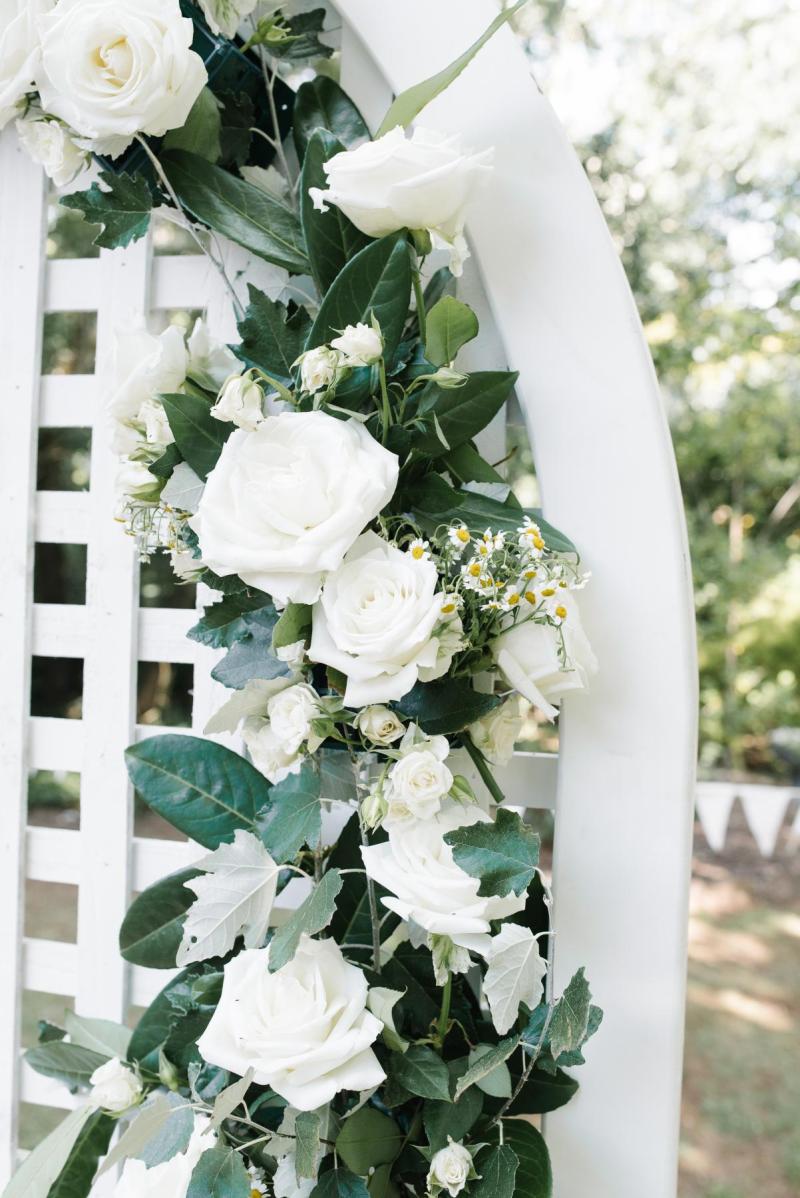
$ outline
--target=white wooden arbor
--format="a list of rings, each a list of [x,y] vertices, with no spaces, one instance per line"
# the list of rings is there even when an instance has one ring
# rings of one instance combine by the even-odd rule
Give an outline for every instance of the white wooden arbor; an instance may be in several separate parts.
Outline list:
[[[508,364],[521,372],[518,392],[532,439],[547,517],[574,537],[594,578],[581,606],[602,670],[588,694],[569,699],[561,720],[561,752],[557,762],[519,756],[502,782],[516,804],[555,809],[556,990],[584,963],[606,1021],[589,1047],[578,1098],[545,1121],[559,1198],[675,1198],[696,700],[690,579],[681,503],[670,442],[646,345],[624,276],[588,184],[512,33],[505,28],[424,115],[424,122],[496,150],[494,179],[473,207],[469,228],[474,262],[463,293],[483,314],[482,333],[470,365]],[[112,520],[114,463],[108,448],[101,375],[41,377],[41,331],[44,312],[96,311],[99,364],[107,359],[117,324],[159,309],[197,306],[207,296],[217,333],[227,336],[219,287],[203,258],[154,258],[147,242],[92,260],[44,261],[45,188],[8,129],[0,140],[0,476],[3,580],[0,589],[0,796],[0,933],[4,980],[0,1010],[0,1151],[6,1173],[15,1158],[18,1102],[70,1106],[67,1090],[20,1066],[20,1004],[23,989],[61,995],[82,1014],[122,1020],[130,1003],[148,1002],[166,978],[162,971],[129,970],[117,955],[117,931],[131,893],[195,857],[187,844],[132,837],[132,802],[121,755],[127,742],[158,730],[135,728],[135,679],[138,660],[195,664],[194,724],[201,729],[209,710],[208,656],[184,637],[193,613],[139,608],[134,551]],[[445,65],[486,27],[497,11],[491,0],[335,0],[343,21],[343,82],[375,128],[395,93]],[[92,426],[91,490],[83,493],[35,492],[37,430]],[[39,542],[86,544],[88,557],[87,593],[83,607],[32,603],[33,550]],[[80,657],[84,659],[83,720],[29,717],[31,656]],[[25,878],[79,886],[77,943],[22,939]],[[27,776],[39,768],[81,773],[80,831],[26,827]]]

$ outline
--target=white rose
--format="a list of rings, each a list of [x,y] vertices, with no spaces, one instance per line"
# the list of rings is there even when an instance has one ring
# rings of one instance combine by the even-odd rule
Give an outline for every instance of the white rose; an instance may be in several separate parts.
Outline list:
[[[383,338],[378,330],[360,321],[357,325],[348,325],[340,336],[331,341],[331,347],[343,355],[345,365],[349,367],[358,367],[367,366],[379,360],[383,353]]]
[[[242,738],[250,754],[253,764],[274,785],[282,781],[291,774],[299,772],[304,755],[297,750],[287,752],[269,720],[256,716],[247,716],[242,725]]]
[[[217,392],[231,376],[241,374],[244,370],[244,365],[225,344],[218,343],[212,340],[208,326],[202,318],[198,318],[187,341],[188,359],[186,374],[206,390]]]
[[[489,175],[492,151],[475,155],[463,150],[458,135],[447,136],[417,127],[410,138],[398,127],[376,140],[336,155],[324,164],[329,190],[310,189],[315,208],[323,212],[329,202],[339,207],[360,230],[373,237],[380,237],[404,228],[430,231],[435,245],[450,248],[452,273],[460,274],[463,261],[469,255],[463,233],[467,203]]]
[[[264,394],[258,383],[248,375],[234,375],[228,379],[219,393],[217,400],[211,410],[211,415],[220,421],[231,422],[243,429],[253,431],[263,419],[263,406]]]
[[[93,1072],[90,1079],[91,1085],[90,1102],[99,1108],[116,1113],[124,1111],[137,1103],[143,1092],[142,1084],[136,1072],[117,1058],[112,1058]]]
[[[509,684],[551,720],[558,714],[558,708],[565,695],[572,691],[586,689],[590,676],[597,672],[598,664],[582,626],[577,600],[572,592],[565,591],[561,601],[568,613],[559,628],[528,620],[520,622],[499,635],[492,644],[493,659]],[[566,661],[561,652],[562,638]]]
[[[491,763],[500,766],[506,765],[512,758],[515,745],[519,736],[529,706],[518,696],[513,696],[487,713],[484,717],[469,726],[468,731],[475,745]]]
[[[213,1134],[203,1134],[209,1120],[195,1116],[195,1127],[187,1148],[182,1152],[159,1164],[148,1167],[143,1160],[132,1157],[126,1159],[121,1173],[114,1187],[114,1198],[185,1198],[193,1170],[205,1151],[215,1146],[217,1137]]]
[[[234,38],[244,18],[252,13],[260,0],[200,0],[200,4],[209,26],[216,35],[221,34],[230,39]]]
[[[157,337],[142,329],[116,332],[112,376],[113,389],[108,408],[114,424],[112,447],[119,454],[132,453],[148,439],[147,422],[152,434],[157,426],[153,419],[154,404],[163,414],[163,407],[157,399],[158,394],[176,393],[183,385],[186,378],[187,355],[183,333],[173,325]],[[165,419],[161,428],[165,436],[169,428]],[[167,443],[173,439],[170,431]]]
[[[267,706],[267,714],[273,731],[287,754],[296,753],[302,743],[312,735],[312,721],[320,715],[319,697],[312,687],[304,683],[299,683],[283,690],[269,699]]]
[[[270,1087],[298,1110],[311,1111],[329,1102],[342,1090],[365,1090],[380,1084],[386,1076],[370,1047],[381,1032],[383,1023],[367,1010],[368,986],[363,972],[346,961],[339,946],[331,939],[313,940],[303,934],[293,960],[272,974],[268,970],[269,948],[242,952],[225,965],[222,995],[208,1027],[197,1042],[201,1056],[210,1063],[242,1075],[252,1066],[256,1084]]]
[[[178,0],[60,0],[54,11],[40,18],[42,54],[36,77],[43,109],[59,117],[93,144],[93,150],[115,156],[121,154],[138,132],[158,136],[183,125],[208,76],[202,59],[191,50],[193,23],[182,16]]]
[[[29,116],[16,122],[16,128],[21,143],[31,159],[41,165],[56,187],[65,186],[74,180],[89,163],[89,155],[75,143],[64,125],[56,120],[44,119],[39,115],[33,118]]]
[[[164,447],[175,440],[163,405],[157,398],[145,400],[139,411],[137,421],[143,425],[145,438],[148,444],[160,447]]]
[[[309,659],[335,667],[348,678],[343,702],[352,707],[401,699],[412,688],[425,669],[435,669],[440,646],[434,630],[440,617],[441,596],[436,593],[438,579],[436,567],[428,558],[416,560],[369,531],[357,540],[339,568],[328,576],[319,601],[314,605]]]
[[[354,722],[357,729],[363,736],[373,744],[387,746],[393,743],[404,735],[405,727],[396,714],[388,708],[382,705],[373,705],[363,709],[357,715]]]
[[[388,812],[383,825],[388,829],[405,820],[428,819],[436,815],[441,809],[443,800],[453,785],[453,775],[444,763],[449,753],[449,744],[446,737],[438,736],[431,739],[418,748],[410,748],[389,771],[386,793]]]
[[[490,923],[524,909],[526,896],[478,896],[480,881],[472,877],[455,864],[452,851],[444,840],[444,835],[453,829],[481,822],[491,822],[491,816],[475,805],[466,807],[449,800],[437,815],[427,820],[402,823],[391,829],[386,842],[361,848],[367,875],[390,892],[391,896],[382,900],[385,906],[407,922],[413,922],[430,934],[448,936],[457,946],[484,954],[490,947]]]
[[[456,1143],[448,1136],[448,1145],[435,1153],[431,1160],[428,1176],[428,1185],[430,1193],[436,1193],[443,1188],[451,1197],[455,1198],[464,1188],[471,1176],[475,1177],[471,1153],[460,1142]]]
[[[301,385],[303,390],[310,394],[329,387],[333,384],[341,364],[339,354],[326,346],[321,346],[308,351],[302,355],[300,360],[301,370]]]
[[[229,437],[209,478],[197,513],[190,522],[199,537],[203,560],[219,575],[238,574],[244,582],[267,592],[279,600],[312,603],[318,596],[324,572],[336,569],[364,526],[378,514],[394,494],[398,473],[398,458],[381,446],[357,420],[342,421],[319,411],[307,413],[290,412],[265,419],[254,432],[238,430]]]
[[[292,1152],[280,1158],[277,1168],[271,1180],[275,1198],[309,1198],[317,1183],[315,1179],[305,1179],[298,1181],[296,1175],[296,1154]]]
[[[0,130],[4,127],[12,117],[18,114],[20,102],[33,87],[33,82],[40,59],[40,41],[37,23],[39,15],[51,9],[56,0],[0,0]]]

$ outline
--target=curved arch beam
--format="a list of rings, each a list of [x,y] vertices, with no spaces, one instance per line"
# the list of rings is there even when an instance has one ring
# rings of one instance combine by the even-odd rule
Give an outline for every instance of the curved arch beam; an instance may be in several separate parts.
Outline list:
[[[619,260],[584,173],[552,110],[535,86],[524,53],[511,32],[503,28],[451,88],[424,111],[423,124],[464,134],[470,146],[496,146],[495,176],[472,208],[468,234],[510,365],[522,373],[518,391],[533,443],[548,518],[575,538],[594,577],[584,599],[585,623],[602,666],[589,694],[571,697],[562,716],[554,874],[557,903],[556,987],[562,988],[577,965],[586,964],[596,999],[607,1010],[603,1028],[589,1047],[578,1098],[547,1120],[558,1198],[675,1198],[685,984],[686,934],[696,728],[696,680],[691,582],[682,506],[669,434],[649,354]],[[347,26],[346,85],[377,125],[386,108],[385,80],[395,93],[442,68],[486,27],[497,11],[491,0],[334,0]]]

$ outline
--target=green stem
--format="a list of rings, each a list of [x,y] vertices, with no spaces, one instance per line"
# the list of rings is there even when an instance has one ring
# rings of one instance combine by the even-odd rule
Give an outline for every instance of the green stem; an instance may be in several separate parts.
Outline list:
[[[385,365],[385,361],[381,357],[379,365],[379,370],[382,405],[382,442],[385,446],[387,440],[389,428],[391,423],[391,413]]]
[[[441,1007],[440,1013],[437,1026],[437,1039],[440,1049],[443,1045],[447,1034],[452,995],[452,982],[453,976],[451,972],[448,972],[447,980],[443,989]]]
[[[461,737],[466,750],[477,769],[483,781],[496,803],[501,804],[505,802],[505,797],[498,785],[491,772],[484,756],[475,745],[469,733],[462,732]]]
[[[415,267],[412,272],[414,293],[415,294],[417,314],[419,327],[420,339],[424,347],[426,343],[426,309],[420,271],[419,267]]]

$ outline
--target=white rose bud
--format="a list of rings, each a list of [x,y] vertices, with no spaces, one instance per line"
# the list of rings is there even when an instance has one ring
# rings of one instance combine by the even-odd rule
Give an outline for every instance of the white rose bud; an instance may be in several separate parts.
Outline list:
[[[114,0],[114,4],[90,0],[60,0],[53,10],[40,18],[42,60],[36,69],[36,81],[43,108],[90,141],[95,151],[118,157],[138,132],[159,136],[184,124],[208,77],[202,58],[191,49],[194,31],[192,21],[183,17],[178,0]]]
[[[453,784],[453,775],[440,755],[428,749],[413,751],[403,756],[389,771],[387,793],[389,810],[384,823],[387,827],[404,820],[429,819],[440,811],[443,801]]]
[[[388,804],[381,790],[375,789],[361,803],[361,813],[364,824],[368,829],[373,830],[383,822],[388,812]]]
[[[242,738],[256,768],[274,785],[282,781],[291,774],[299,772],[304,757],[299,751],[287,752],[271,725],[270,721],[258,716],[247,716],[242,725]]]
[[[90,1097],[91,1103],[99,1108],[110,1112],[117,1113],[127,1110],[138,1102],[143,1092],[142,1083],[135,1071],[116,1058],[112,1058],[94,1071],[90,1079],[92,1086]]]
[[[436,1194],[444,1189],[451,1198],[455,1198],[464,1188],[470,1178],[475,1176],[471,1153],[460,1142],[455,1143],[449,1135],[447,1146],[435,1153],[431,1161],[428,1177],[428,1186],[430,1194]]]
[[[27,117],[16,122],[17,132],[21,143],[31,159],[41,165],[48,176],[58,188],[68,185],[86,168],[90,160],[87,152],[79,147],[70,136],[65,126],[58,121],[40,118],[34,119]]]
[[[327,346],[321,346],[308,351],[300,358],[301,370],[301,385],[303,390],[310,394],[330,387],[334,382],[342,363],[339,354]]]
[[[469,726],[468,731],[475,745],[491,763],[500,766],[508,764],[513,755],[514,747],[519,737],[525,715],[528,710],[528,704],[518,696],[513,696],[489,712],[479,720]]]
[[[263,407],[264,393],[258,383],[248,374],[233,375],[226,380],[211,411],[211,415],[222,422],[231,422],[244,430],[254,431],[263,419]]]
[[[296,754],[302,743],[310,737],[312,732],[312,721],[320,715],[319,697],[312,687],[304,683],[299,683],[283,690],[269,699],[267,706],[267,713],[272,730],[280,743],[283,751],[289,755]]]
[[[382,746],[387,746],[393,743],[404,735],[405,727],[397,715],[387,707],[382,705],[373,705],[363,709],[357,715],[354,722],[357,729],[371,743]]]
[[[257,6],[258,0],[200,0],[200,4],[209,26],[215,34],[220,34],[230,39],[234,38],[244,18],[252,13]]]
[[[332,348],[340,352],[344,358],[344,365],[351,367],[369,366],[380,359],[383,353],[383,339],[379,330],[359,321],[357,325],[348,325],[340,336],[331,341]]]

